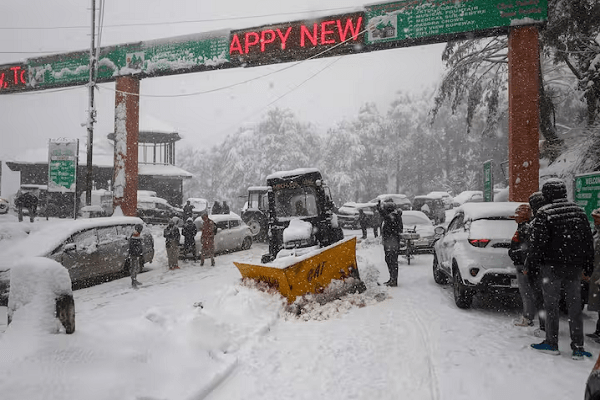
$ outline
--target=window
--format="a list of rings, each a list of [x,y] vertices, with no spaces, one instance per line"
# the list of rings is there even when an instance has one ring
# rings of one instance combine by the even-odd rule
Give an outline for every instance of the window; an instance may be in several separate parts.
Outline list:
[[[464,219],[464,215],[465,214],[461,213],[455,216],[451,222],[448,228],[448,231],[451,231],[456,230],[460,228],[464,225],[463,223]]]
[[[95,229],[90,229],[83,231],[73,235],[73,241],[77,246],[79,248],[89,248],[97,244],[97,238]]]
[[[314,216],[318,214],[315,189],[311,187],[306,187],[304,188],[292,189],[279,191],[275,193],[275,200],[276,212],[278,217]]]
[[[124,235],[127,237],[128,237],[133,233],[134,227],[133,225],[120,225],[116,226],[118,236],[119,235]]]
[[[228,229],[228,221],[219,221],[221,222],[217,222],[216,225],[217,229],[225,230]]]
[[[235,228],[240,226],[240,221],[238,220],[230,220],[229,223],[230,228]]]
[[[99,244],[103,244],[112,242],[118,239],[118,235],[117,230],[115,226],[111,226],[113,227],[102,227],[97,229],[97,232]]]

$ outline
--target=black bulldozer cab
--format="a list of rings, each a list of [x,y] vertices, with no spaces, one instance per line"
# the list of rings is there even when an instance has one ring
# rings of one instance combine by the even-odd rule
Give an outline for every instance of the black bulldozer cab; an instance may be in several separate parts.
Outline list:
[[[268,215],[269,233],[269,254],[264,254],[261,262],[265,263],[273,260],[277,254],[285,245],[283,239],[283,232],[289,225],[291,220],[298,219],[311,223],[313,228],[311,238],[303,242],[293,243],[294,247],[305,247],[317,245],[322,248],[344,238],[341,229],[332,225],[333,209],[334,205],[329,189],[325,184],[319,171],[313,168],[307,168],[290,171],[283,171],[272,174],[267,177],[269,211]]]

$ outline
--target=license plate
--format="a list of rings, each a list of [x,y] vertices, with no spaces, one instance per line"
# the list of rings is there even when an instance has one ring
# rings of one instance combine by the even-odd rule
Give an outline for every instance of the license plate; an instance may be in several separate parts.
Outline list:
[[[511,279],[510,286],[512,288],[518,288],[518,282],[516,278],[515,279]]]

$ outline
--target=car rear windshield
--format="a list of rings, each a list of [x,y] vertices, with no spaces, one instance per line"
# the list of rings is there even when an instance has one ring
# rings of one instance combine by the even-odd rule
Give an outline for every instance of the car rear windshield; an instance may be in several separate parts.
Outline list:
[[[402,220],[403,224],[408,226],[419,225],[431,225],[431,221],[428,219],[423,218],[419,216],[413,215],[406,215],[402,214]]]
[[[517,228],[517,223],[512,219],[495,218],[493,219],[482,219],[474,220],[471,225],[469,237],[472,238],[499,239],[504,239],[511,240]]]

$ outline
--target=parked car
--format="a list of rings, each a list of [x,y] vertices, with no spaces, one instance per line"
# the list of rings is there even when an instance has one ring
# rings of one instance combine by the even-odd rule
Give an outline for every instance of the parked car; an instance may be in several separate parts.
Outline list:
[[[10,206],[9,207],[9,202],[7,199],[1,198],[0,199],[0,214],[4,214],[8,213]]]
[[[175,207],[169,204],[166,199],[152,196],[148,196],[146,197],[138,197],[137,204],[137,216],[143,220],[146,224],[166,224],[174,217],[183,218],[183,209]]]
[[[474,294],[478,292],[517,294],[518,290],[515,267],[508,254],[512,238],[517,228],[517,223],[510,217],[514,215],[516,207],[524,203],[510,202],[488,202],[486,203],[466,203],[458,208],[447,229],[440,225],[434,229],[440,236],[434,245],[433,276],[436,283],[444,284],[452,280],[455,304],[460,308],[470,308]]]
[[[46,257],[57,261],[67,269],[73,283],[86,281],[90,279],[121,271],[128,272],[129,268],[128,254],[129,238],[133,231],[136,224],[144,224],[140,218],[132,217],[112,217],[60,221],[31,232],[28,236],[9,248],[4,248],[2,258],[0,262],[0,305],[7,305],[10,282],[10,269],[13,264],[24,257]],[[152,262],[154,255],[154,240],[148,229],[143,229],[142,234],[143,239],[144,263]]]
[[[208,216],[215,224],[217,230],[215,236],[215,253],[224,253],[248,249],[252,246],[252,233],[250,229],[236,213],[231,212],[228,214],[215,214]],[[195,256],[199,257],[202,249],[201,233],[203,222],[202,218],[200,217],[193,221],[198,229],[198,232],[195,238],[197,254]],[[183,237],[180,244],[183,245]]]
[[[396,206],[398,208],[402,210],[412,210],[412,204],[410,200],[406,195],[402,194],[383,194],[378,196],[374,199],[370,200],[369,203],[377,204],[378,201],[385,202],[393,202]]]
[[[338,226],[342,228],[356,229],[360,229],[359,218],[359,210],[363,210],[367,218],[367,223],[368,227],[373,227],[373,218],[374,210],[378,204],[374,203],[365,203],[347,202],[337,209],[336,214],[337,216]]]
[[[416,233],[419,234],[419,239],[413,240],[413,251],[417,253],[431,253],[433,250],[433,246],[436,240],[435,228],[432,221],[428,218],[426,214],[421,211],[413,210],[402,211],[403,230],[406,234],[409,230],[411,231],[416,229]]]
[[[433,191],[429,193],[428,192],[428,196],[437,196],[441,197],[442,200],[446,209],[452,209],[453,207],[453,198],[450,194],[450,193],[443,191]]]
[[[472,202],[483,202],[483,191],[474,190],[476,191],[471,190],[467,190],[462,192],[458,195],[453,198],[453,204],[455,208],[465,203]]]
[[[415,196],[412,202],[412,206],[414,210],[418,210],[424,212],[428,218],[432,220],[434,224],[438,225],[444,223],[446,219],[445,206],[442,200],[441,196],[429,195],[422,195],[420,196]]]

